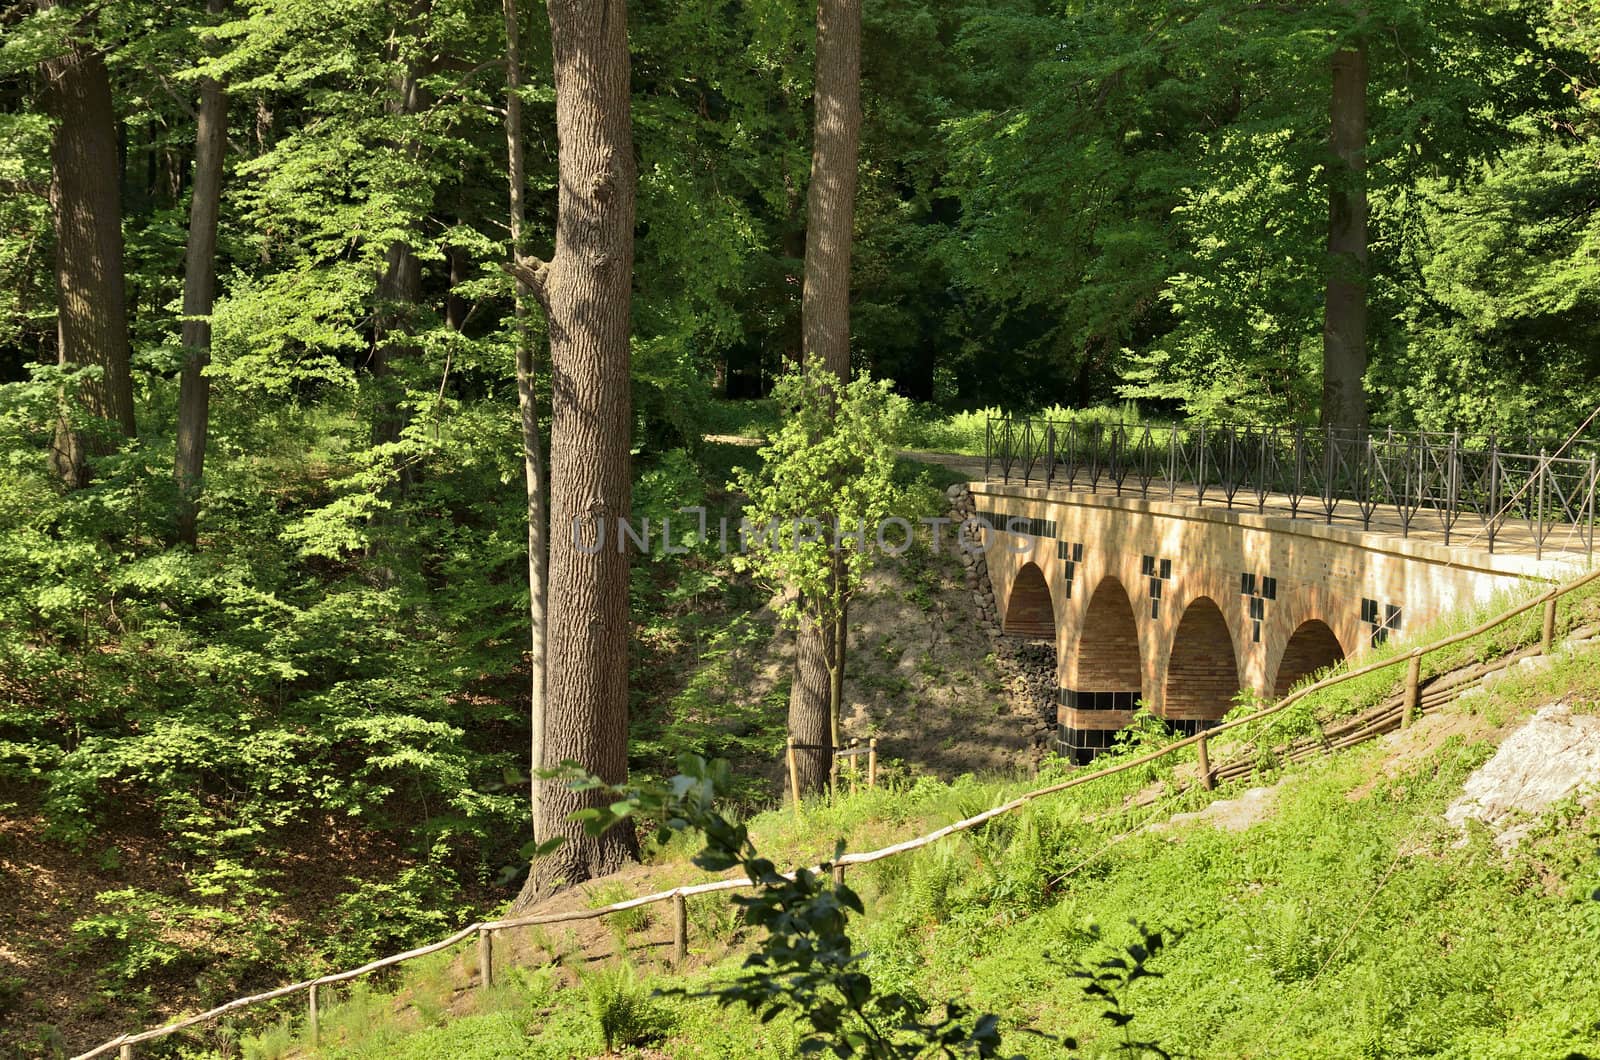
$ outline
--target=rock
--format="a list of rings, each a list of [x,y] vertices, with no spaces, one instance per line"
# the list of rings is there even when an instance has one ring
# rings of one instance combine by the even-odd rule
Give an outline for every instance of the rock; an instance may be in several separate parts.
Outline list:
[[[1600,782],[1600,716],[1573,715],[1567,703],[1547,705],[1504,741],[1494,756],[1467,779],[1462,794],[1445,812],[1446,821],[1461,829],[1470,820],[1476,820],[1501,833],[1494,840],[1501,849],[1510,849],[1534,827],[1532,821],[1548,807]]]
[[[1160,830],[1188,823],[1207,824],[1219,830],[1241,833],[1271,813],[1276,801],[1276,792],[1273,788],[1259,787],[1246,790],[1235,798],[1213,802],[1201,811],[1174,815]]]
[[[967,491],[968,487],[962,483],[956,483],[947,488],[946,494],[949,499],[953,501],[959,501]]]

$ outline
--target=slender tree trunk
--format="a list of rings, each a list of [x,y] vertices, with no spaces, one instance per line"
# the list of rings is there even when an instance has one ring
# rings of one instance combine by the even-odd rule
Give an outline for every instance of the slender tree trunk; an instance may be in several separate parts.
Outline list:
[[[448,269],[449,287],[446,298],[445,324],[450,330],[460,333],[464,329],[470,309],[468,301],[458,293],[459,286],[466,281],[471,272],[471,260],[466,249],[459,247],[450,247],[446,249]]]
[[[59,297],[57,326],[59,363],[65,368],[100,367],[101,378],[82,382],[79,392],[89,413],[108,422],[126,438],[136,434],[123,267],[118,136],[107,69],[101,55],[87,44],[73,42],[64,54],[41,63],[45,109],[57,123],[53,147],[50,197],[56,243],[55,274]],[[86,457],[113,451],[115,445],[71,427],[64,413],[57,430],[51,465],[71,487],[87,483]],[[55,0],[38,0],[40,8],[55,7]]]
[[[544,751],[546,710],[547,507],[543,463],[543,441],[538,416],[535,364],[527,315],[528,286],[518,277],[516,284],[515,316],[517,389],[522,435],[527,503],[528,569],[530,596],[530,631],[531,803],[535,842],[543,842],[542,793],[544,782],[537,773],[545,767]],[[510,237],[514,256],[521,254],[525,211],[524,193],[526,181],[521,100],[520,19],[516,0],[502,0],[506,33],[507,85],[506,128],[508,155]]]
[[[1367,364],[1367,277],[1368,267],[1366,166],[1368,57],[1364,41],[1335,52],[1332,62],[1331,124],[1330,211],[1324,341],[1324,377],[1322,421],[1326,427],[1364,428],[1368,415],[1363,379]]]
[[[197,509],[202,486],[208,427],[209,384],[204,371],[210,359],[212,314],[216,272],[216,250],[222,174],[226,143],[227,98],[221,83],[209,77],[201,79],[186,265],[181,334],[185,357],[180,379],[175,470],[178,488],[177,539],[192,546],[195,542]],[[226,0],[208,0],[207,12],[215,17],[223,12]],[[214,38],[207,37],[208,48]]]
[[[819,0],[817,20],[814,141],[807,207],[805,276],[802,298],[802,325],[805,355],[815,357],[841,380],[850,377],[849,279],[861,118],[859,95],[861,19],[860,0]],[[843,619],[830,628],[818,622],[802,622],[797,634],[797,661],[789,702],[789,731],[805,749],[798,756],[802,792],[818,792],[831,771],[837,711],[842,696],[842,656],[848,643]],[[842,591],[841,570],[836,564],[834,593]],[[829,677],[836,671],[841,678],[837,685]]]
[[[636,181],[630,118],[630,75],[625,0],[549,0],[560,163],[555,253],[549,264],[522,259],[514,269],[545,307],[552,357],[551,514],[544,761],[575,761],[610,783],[626,778],[628,705],[628,554],[617,546],[618,521],[629,515],[631,418],[629,341]],[[569,815],[596,803],[600,796],[550,783],[542,792],[537,834],[565,840],[557,850],[536,862],[519,906],[547,891],[615,870],[637,854],[636,836],[625,827],[591,838]]]
[[[413,361],[418,350],[412,340],[417,306],[421,297],[421,267],[412,247],[407,241],[395,240],[386,251],[384,267],[379,279],[371,367],[379,392],[372,435],[375,444],[397,442],[410,418],[403,406],[404,366]],[[386,108],[395,115],[415,115],[421,110],[421,89],[416,70],[408,66],[396,76]],[[414,157],[418,148],[414,143],[395,144],[391,147]],[[402,490],[409,482],[410,476],[402,465],[400,472]]]

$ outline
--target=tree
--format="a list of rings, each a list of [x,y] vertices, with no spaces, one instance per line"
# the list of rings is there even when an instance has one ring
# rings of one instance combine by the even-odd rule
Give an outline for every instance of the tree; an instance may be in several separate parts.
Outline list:
[[[50,196],[56,244],[55,274],[58,294],[58,358],[62,368],[98,368],[98,376],[84,378],[79,389],[87,413],[103,422],[85,430],[64,412],[52,457],[54,469],[69,485],[82,486],[87,480],[86,458],[114,450],[114,437],[107,437],[104,422],[125,438],[136,434],[124,278],[116,121],[107,67],[96,43],[81,38],[82,24],[73,25],[64,52],[42,63],[45,108],[56,123],[52,159]],[[40,0],[41,11],[56,7],[56,0]]]
[[[221,82],[211,76],[200,77],[200,103],[196,119],[196,142],[186,259],[181,332],[184,357],[180,378],[175,467],[178,488],[177,539],[192,546],[195,542],[197,507],[202,484],[209,419],[209,382],[204,373],[210,356],[211,322],[216,276],[216,252],[223,165],[226,146],[227,97]],[[207,13],[216,17],[225,9],[225,0],[208,0]]]
[[[861,0],[818,0],[817,23],[814,138],[811,180],[808,188],[805,274],[802,296],[802,330],[805,355],[841,381],[850,377],[850,268],[861,119],[860,98]],[[835,610],[810,602],[797,630],[795,673],[789,700],[789,730],[801,750],[799,776],[802,791],[819,791],[831,773],[847,646],[847,610]],[[843,571],[836,571],[830,596],[842,602],[849,598],[842,590]],[[813,518],[830,513],[823,497],[824,505],[809,513]]]
[[[552,379],[548,664],[543,756],[546,762],[574,761],[613,784],[626,776],[628,700],[628,554],[617,546],[617,526],[630,510],[630,310],[636,177],[630,121],[630,70],[624,0],[552,0],[549,5],[560,160],[555,252],[548,262],[518,256],[512,270],[544,309],[550,338]],[[546,787],[534,833],[566,842],[536,861],[519,905],[547,891],[615,870],[637,853],[636,840],[626,829],[588,837],[570,815],[593,804],[587,794]]]
[[[1324,320],[1323,387],[1321,418],[1324,427],[1363,428],[1367,425],[1367,404],[1363,380],[1367,365],[1367,271],[1369,262],[1366,175],[1369,59],[1364,27],[1357,27],[1352,36],[1341,44],[1332,56],[1331,118],[1329,184],[1328,268]]]
[[[535,843],[543,840],[542,798],[546,712],[546,614],[548,583],[547,506],[543,468],[543,440],[539,424],[532,342],[527,320],[528,285],[517,278],[514,310],[515,364],[527,503],[527,533],[530,604],[530,639],[531,801]],[[514,256],[521,253],[525,216],[524,193],[526,180],[521,92],[520,19],[516,0],[503,0],[506,41],[506,125],[509,195],[509,233]]]
[[[759,471],[740,471],[729,487],[749,497],[745,517],[755,530],[746,535],[746,563],[765,581],[793,592],[781,614],[796,632],[842,630],[850,599],[861,586],[881,526],[885,546],[898,548],[902,528],[886,524],[894,515],[901,491],[894,485],[895,443],[905,424],[908,403],[892,394],[892,383],[864,375],[844,383],[815,356],[780,378],[773,396],[790,415],[763,451]],[[820,719],[794,713],[791,691],[790,733],[796,740],[799,779],[804,792],[816,792],[826,784],[842,706],[843,654],[825,652],[801,661],[820,669]]]

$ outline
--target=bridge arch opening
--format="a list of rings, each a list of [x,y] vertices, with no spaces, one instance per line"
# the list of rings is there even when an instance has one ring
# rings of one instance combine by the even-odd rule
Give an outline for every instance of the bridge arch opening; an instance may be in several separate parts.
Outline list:
[[[1138,630],[1132,601],[1121,580],[1109,575],[1094,588],[1068,670],[1070,688],[1063,688],[1056,751],[1082,765],[1113,744],[1116,733],[1128,725],[1141,694],[1143,670]]]
[[[1326,623],[1313,619],[1302,623],[1295,631],[1286,645],[1273,686],[1273,699],[1281,699],[1306,677],[1343,661],[1346,655],[1336,636]]]
[[[1037,640],[1054,640],[1056,633],[1054,605],[1048,585],[1041,570],[1036,564],[1028,563],[1021,568],[1014,578],[1004,617],[1003,631],[1007,634]]]
[[[1164,716],[1171,729],[1189,734],[1211,727],[1225,716],[1241,686],[1233,641],[1225,617],[1216,603],[1208,597],[1199,597],[1187,606],[1176,632],[1165,679]]]

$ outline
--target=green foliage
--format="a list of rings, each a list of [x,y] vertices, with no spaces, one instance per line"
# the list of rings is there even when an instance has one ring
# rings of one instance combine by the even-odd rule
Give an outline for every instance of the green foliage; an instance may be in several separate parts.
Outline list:
[[[1164,1058],[1171,1056],[1155,1042],[1133,1039],[1131,1026],[1135,1017],[1127,1008],[1125,1001],[1128,989],[1139,980],[1161,977],[1162,973],[1152,970],[1149,964],[1166,949],[1167,939],[1165,933],[1132,921],[1138,940],[1126,946],[1121,953],[1092,962],[1086,960],[1068,974],[1081,981],[1084,996],[1093,1003],[1106,1006],[1100,1015],[1111,1027],[1122,1032],[1122,1040],[1114,1046],[1117,1055],[1136,1057],[1149,1055]],[[1097,941],[1100,936],[1098,925],[1090,924],[1089,935]]]
[[[659,1001],[652,996],[648,986],[640,982],[631,965],[624,963],[600,969],[583,976],[582,984],[590,1014],[598,1028],[608,1054],[618,1047],[637,1047],[651,1044],[663,1038],[671,1029],[671,1019]]]
[[[681,772],[662,787],[612,789],[597,778],[580,774],[571,782],[575,790],[604,789],[615,802],[574,815],[595,835],[634,817],[656,822],[663,835],[693,829],[705,834],[705,846],[692,858],[695,865],[712,873],[737,868],[759,887],[755,895],[734,897],[748,924],[767,931],[735,980],[697,994],[726,1007],[742,1005],[765,1022],[792,1011],[811,1028],[799,1045],[803,1056],[829,1051],[840,1057],[998,1056],[1001,1041],[998,1016],[973,1016],[959,1002],[944,1002],[942,1015],[930,1014],[930,1006],[918,997],[876,990],[847,931],[850,914],[864,912],[859,896],[848,887],[802,867],[789,878],[757,853],[745,826],[731,823],[713,808],[719,789],[727,787],[730,771],[726,761],[711,762],[685,755],[679,762]]]
[[[736,561],[773,585],[785,587],[795,594],[782,613],[791,623],[810,622],[829,629],[872,564],[878,530],[885,520],[901,515],[896,505],[901,495],[894,482],[895,442],[907,417],[907,403],[893,394],[890,384],[864,374],[841,384],[814,358],[808,358],[803,367],[781,378],[773,394],[777,403],[791,412],[762,451],[763,462],[758,472],[737,471],[730,488],[748,496],[744,518],[752,547]],[[840,560],[843,580],[835,583],[835,559]],[[890,545],[898,548],[903,538],[889,537]]]

